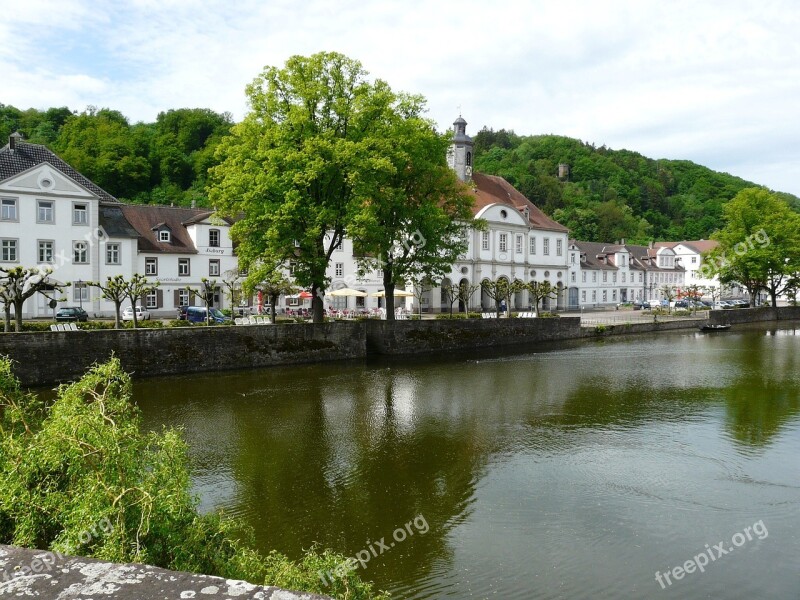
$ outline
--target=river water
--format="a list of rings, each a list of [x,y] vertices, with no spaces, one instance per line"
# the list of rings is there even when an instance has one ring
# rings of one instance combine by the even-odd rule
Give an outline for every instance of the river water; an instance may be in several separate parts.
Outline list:
[[[327,364],[137,381],[134,391],[148,427],[181,426],[190,446],[194,482],[203,510],[219,508],[252,524],[261,550],[277,549],[295,558],[315,542],[364,561],[359,573],[400,599],[465,598],[537,599],[656,598],[800,598],[800,328],[786,327],[707,334],[683,332],[546,346],[524,355],[477,354],[385,362]]]

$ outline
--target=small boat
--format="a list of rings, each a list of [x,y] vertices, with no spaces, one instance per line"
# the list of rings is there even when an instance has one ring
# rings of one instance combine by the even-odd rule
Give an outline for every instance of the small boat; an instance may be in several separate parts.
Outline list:
[[[731,328],[731,324],[707,324],[699,327],[700,330],[710,332],[727,330]]]

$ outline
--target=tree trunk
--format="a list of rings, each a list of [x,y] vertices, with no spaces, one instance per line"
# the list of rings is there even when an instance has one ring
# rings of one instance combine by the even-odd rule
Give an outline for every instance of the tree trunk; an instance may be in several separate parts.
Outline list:
[[[26,300],[14,300],[15,316],[16,332],[22,332],[22,314],[24,302]]]
[[[383,276],[383,281],[385,293],[384,302],[385,300],[386,320],[389,321],[394,321],[395,319],[394,296],[395,284],[393,280],[393,274],[391,266],[387,263],[384,267]]]
[[[324,306],[323,299],[319,294],[321,287],[318,283],[313,283],[311,287],[312,301],[312,307],[313,323],[318,324],[324,323]]]
[[[114,328],[119,330],[121,319],[120,312],[122,300],[114,301],[115,307],[115,324]]]
[[[276,324],[276,318],[277,320],[276,311],[276,304],[280,295],[277,294],[269,296],[270,302],[270,318],[272,325]]]
[[[778,306],[777,305],[777,289],[773,286],[770,290],[771,305],[773,308]],[[751,306],[752,304],[752,299],[751,301]]]
[[[4,308],[4,332],[11,332],[11,303],[5,303]]]

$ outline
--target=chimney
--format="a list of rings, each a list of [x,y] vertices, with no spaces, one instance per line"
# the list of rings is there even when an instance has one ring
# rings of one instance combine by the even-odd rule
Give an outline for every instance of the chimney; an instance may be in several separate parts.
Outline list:
[[[16,148],[17,142],[22,140],[23,136],[17,131],[16,131],[9,136],[9,150],[13,153]]]
[[[649,243],[649,248],[652,249],[654,248],[654,242],[652,239]]]

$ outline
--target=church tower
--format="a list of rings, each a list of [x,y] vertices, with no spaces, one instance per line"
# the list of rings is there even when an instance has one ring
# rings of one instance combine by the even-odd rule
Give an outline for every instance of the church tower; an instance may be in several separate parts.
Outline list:
[[[453,169],[460,180],[465,182],[470,180],[472,176],[473,154],[473,148],[474,142],[465,132],[467,123],[460,115],[453,123],[454,129],[454,133],[448,155],[448,164]]]

